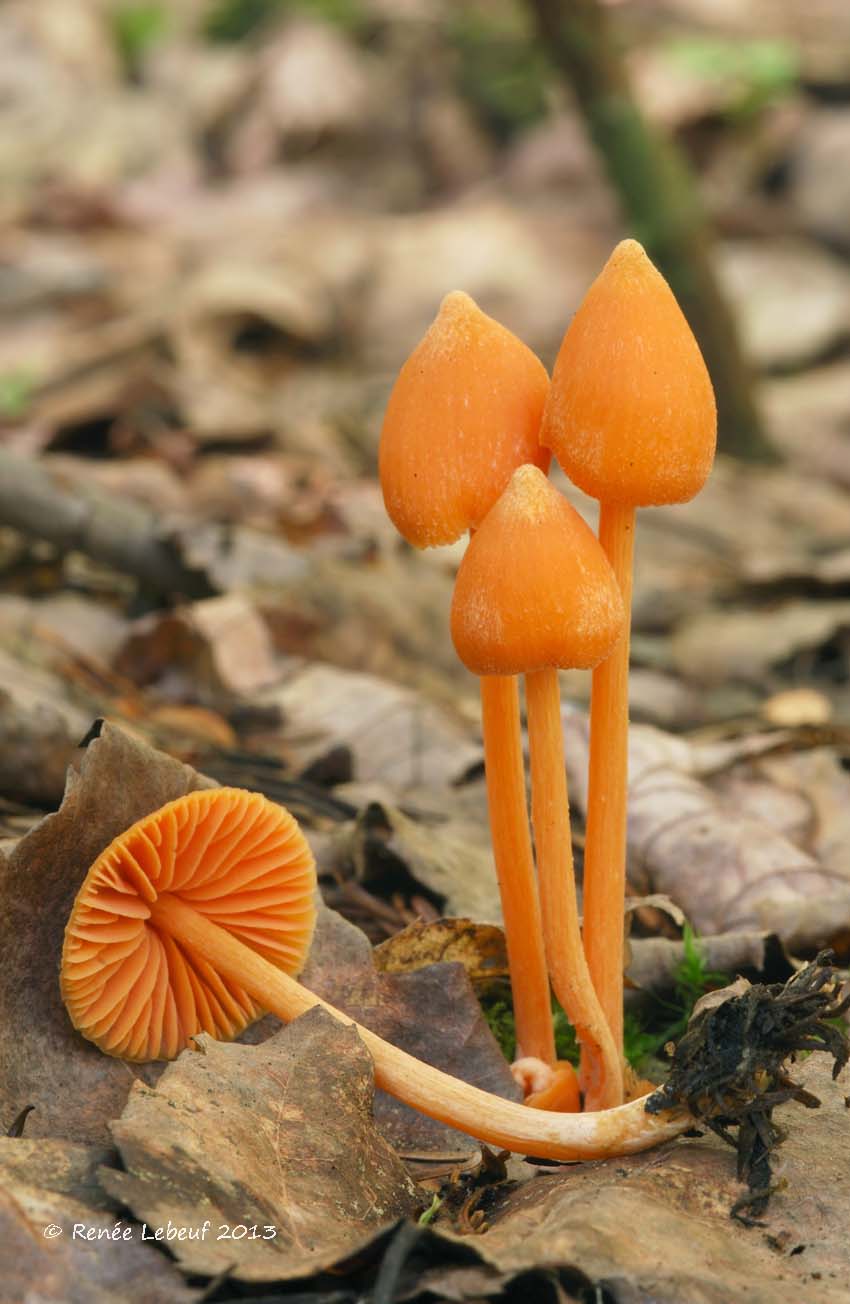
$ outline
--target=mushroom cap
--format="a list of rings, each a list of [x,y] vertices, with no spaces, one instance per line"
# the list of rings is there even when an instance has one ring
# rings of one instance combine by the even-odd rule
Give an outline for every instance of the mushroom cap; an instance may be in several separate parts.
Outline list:
[[[529,673],[546,667],[590,668],[608,656],[624,630],[625,616],[621,595],[610,564],[591,529],[537,467],[528,464],[516,470],[508,486],[471,539],[457,575],[451,610],[451,635],[459,657],[477,675]]]
[[[401,535],[417,548],[451,543],[480,522],[501,493],[516,467],[530,461],[548,470],[551,453],[539,445],[538,434],[549,382],[544,365],[514,334],[482,312],[468,295],[458,290],[445,296],[435,321],[401,368],[388,402],[380,440],[379,475],[387,512]]]
[[[620,505],[643,506],[688,501],[702,488],[712,466],[716,440],[716,408],[711,382],[696,340],[667,283],[635,240],[620,242],[585,297],[565,335],[556,361],[540,437],[576,485],[595,498]]]
[[[315,923],[315,863],[299,826],[288,811],[255,793],[229,787],[191,792],[141,819],[113,841],[92,865],[79,891],[65,933],[60,980],[62,995],[75,1028],[106,1052],[129,1060],[171,1059],[200,1031],[229,1041],[263,1013],[257,1002],[238,986],[217,974],[209,962],[152,925],[149,906],[164,891],[175,895],[286,973],[298,973],[307,955]]]

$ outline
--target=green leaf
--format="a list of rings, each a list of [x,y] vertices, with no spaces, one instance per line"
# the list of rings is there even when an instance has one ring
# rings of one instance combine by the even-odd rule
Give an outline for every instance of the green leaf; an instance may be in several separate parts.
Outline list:
[[[15,420],[24,416],[30,404],[35,383],[33,375],[24,370],[17,370],[0,374],[0,419]]]
[[[157,0],[139,0],[138,4],[131,2],[121,4],[110,12],[113,37],[127,75],[132,78],[138,77],[145,55],[165,34],[168,24],[168,16],[165,6]]]
[[[432,1198],[432,1202],[428,1208],[422,1212],[417,1221],[419,1226],[427,1226],[434,1218],[444,1202],[444,1198],[435,1193]]]
[[[698,35],[672,39],[664,46],[664,53],[670,61],[708,81],[726,85],[730,94],[726,112],[733,117],[753,116],[770,103],[789,94],[799,80],[800,71],[798,54],[791,43],[783,40],[744,40]]]

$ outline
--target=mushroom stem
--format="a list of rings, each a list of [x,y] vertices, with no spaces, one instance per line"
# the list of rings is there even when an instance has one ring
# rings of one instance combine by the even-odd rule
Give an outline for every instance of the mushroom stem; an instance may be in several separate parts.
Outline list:
[[[599,538],[617,579],[626,613],[625,631],[610,656],[593,671],[591,699],[587,820],[584,866],[584,947],[592,980],[615,1042],[622,1056],[623,1032],[623,971],[625,872],[628,765],[628,685],[635,507],[604,502],[600,503]]]
[[[582,1105],[578,1075],[572,1064],[566,1061],[557,1061],[553,1071],[552,1080],[549,1085],[527,1096],[524,1102],[526,1107],[570,1113],[580,1112]]]
[[[518,1054],[536,1057],[551,1065],[555,1060],[553,1024],[540,907],[528,821],[517,680],[514,676],[481,676],[480,685],[485,765],[492,847],[500,891],[513,998]]]
[[[577,906],[557,669],[546,668],[526,674],[526,697],[530,754],[532,815],[546,954],[554,991],[576,1031],[583,1053],[585,1103],[591,1111],[623,1104],[623,1076],[621,1058],[595,991],[583,948]]]
[[[528,1108],[476,1088],[422,1062],[365,1029],[267,961],[172,894],[161,894],[150,906],[152,923],[184,947],[214,964],[218,972],[243,989],[286,1022],[319,1005],[343,1023],[355,1027],[374,1060],[376,1085],[423,1112],[491,1145],[558,1160],[582,1160],[637,1152],[679,1135],[695,1121],[687,1110],[676,1108],[661,1116],[644,1112],[645,1097],[610,1111],[580,1114],[561,1114]]]

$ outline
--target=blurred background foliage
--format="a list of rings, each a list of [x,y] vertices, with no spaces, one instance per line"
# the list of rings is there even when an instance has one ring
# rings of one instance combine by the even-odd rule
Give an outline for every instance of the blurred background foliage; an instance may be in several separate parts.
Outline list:
[[[0,444],[21,456],[73,460],[69,473],[191,522],[222,520],[285,536],[291,546],[354,562],[402,556],[384,517],[374,477],[381,415],[394,375],[450,289],[464,288],[551,364],[571,314],[617,240],[630,233],[646,239],[690,309],[706,310],[721,343],[742,340],[742,386],[779,465],[755,478],[723,463],[686,520],[652,513],[642,544],[635,651],[662,718],[698,719],[708,700],[676,691],[660,706],[658,677],[670,672],[723,682],[724,710],[780,686],[807,648],[834,692],[850,682],[839,609],[811,608],[811,631],[708,640],[687,626],[700,602],[728,601],[737,581],[767,607],[807,585],[840,608],[850,589],[837,556],[848,546],[845,493],[850,480],[850,8],[841,0],[314,0],[10,0],[0,8],[0,90],[7,118],[0,151]],[[399,630],[390,579],[367,628],[339,635],[367,588],[368,567],[345,572],[345,588],[274,630],[281,646],[407,678],[455,679],[457,670],[444,628],[430,645],[456,556],[410,559],[424,615],[415,633]],[[727,401],[722,430],[727,451],[745,452],[741,426]],[[737,383],[722,358],[711,363],[722,406]],[[23,589],[34,575],[15,538],[8,546]],[[255,556],[241,562],[248,585],[268,578]],[[689,534],[675,566],[667,530]],[[424,639],[427,666],[411,664]],[[627,129],[606,139],[606,120]]]

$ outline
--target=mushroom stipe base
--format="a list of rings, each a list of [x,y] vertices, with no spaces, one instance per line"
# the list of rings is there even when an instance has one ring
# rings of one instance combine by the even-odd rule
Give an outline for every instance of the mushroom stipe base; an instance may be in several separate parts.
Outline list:
[[[635,1153],[671,1139],[702,1122],[738,1148],[739,1174],[753,1187],[756,1210],[768,1199],[769,1153],[781,1137],[771,1120],[774,1107],[793,1098],[810,1107],[818,1102],[786,1077],[785,1060],[799,1050],[824,1050],[833,1055],[835,1077],[850,1057],[850,1045],[845,1034],[829,1022],[850,1007],[850,995],[841,997],[840,982],[825,953],[783,985],[753,987],[699,1013],[677,1049],[668,1083],[653,1094],[607,1111],[578,1114],[548,1113],[498,1098],[425,1064],[370,1032],[251,951],[176,897],[164,894],[152,905],[151,922],[207,958],[285,1022],[319,1004],[338,1020],[356,1028],[374,1060],[376,1085],[431,1116],[490,1144],[540,1158],[580,1160]],[[730,1127],[738,1127],[737,1140],[731,1139]],[[764,1126],[770,1129],[766,1144]]]
[[[662,1116],[645,1113],[645,1098],[610,1110],[580,1114],[556,1114],[529,1108],[478,1089],[422,1062],[380,1038],[278,970],[174,895],[163,894],[152,904],[150,922],[156,928],[171,935],[180,945],[210,961],[223,976],[238,983],[266,1009],[287,1022],[319,1004],[341,1022],[356,1028],[374,1060],[376,1085],[435,1119],[455,1127],[491,1145],[542,1158],[581,1160],[638,1152],[679,1134],[694,1123],[690,1113],[672,1105]]]

